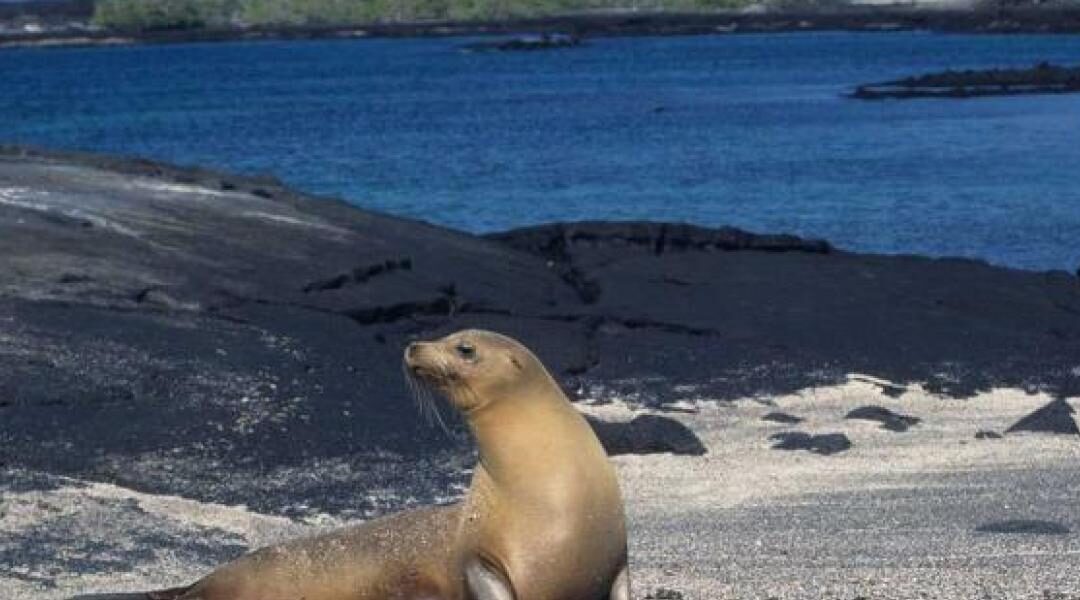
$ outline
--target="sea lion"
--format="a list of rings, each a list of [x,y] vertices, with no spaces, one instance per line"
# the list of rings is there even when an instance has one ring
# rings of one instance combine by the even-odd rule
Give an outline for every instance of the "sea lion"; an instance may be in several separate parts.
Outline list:
[[[330,533],[257,550],[223,566],[191,586],[136,596],[156,600],[570,600],[630,600],[625,520],[617,477],[597,437],[538,359],[520,343],[508,337],[487,331],[465,330],[434,341],[409,344],[404,355],[405,372],[425,403],[424,391],[436,391],[462,413],[478,445],[479,461],[464,501],[456,505],[408,511]]]

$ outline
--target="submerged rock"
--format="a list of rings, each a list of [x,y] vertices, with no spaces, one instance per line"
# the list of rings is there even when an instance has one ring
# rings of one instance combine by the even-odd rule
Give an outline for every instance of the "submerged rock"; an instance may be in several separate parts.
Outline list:
[[[1043,62],[1031,68],[1023,69],[994,69],[955,71],[951,70],[875,84],[859,85],[850,96],[858,99],[955,98],[966,98],[987,96],[1080,92],[1080,67],[1062,67]]]

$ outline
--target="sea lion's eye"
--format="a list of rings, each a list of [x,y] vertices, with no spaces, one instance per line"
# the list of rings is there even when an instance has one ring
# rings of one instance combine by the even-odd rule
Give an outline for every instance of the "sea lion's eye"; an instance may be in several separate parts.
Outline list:
[[[474,346],[466,342],[461,342],[456,346],[456,350],[461,358],[470,361],[476,360],[476,351]]]

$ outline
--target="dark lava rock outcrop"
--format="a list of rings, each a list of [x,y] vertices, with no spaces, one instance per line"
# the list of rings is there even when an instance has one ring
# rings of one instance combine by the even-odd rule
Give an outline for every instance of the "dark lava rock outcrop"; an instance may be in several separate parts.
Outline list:
[[[805,419],[796,416],[781,412],[770,412],[762,417],[762,420],[783,424],[796,424],[801,422]]]
[[[1057,399],[1029,414],[1008,428],[1005,433],[1028,432],[1075,435],[1080,435],[1080,430],[1074,417],[1075,411],[1064,399]]]
[[[867,420],[879,422],[882,429],[897,432],[903,432],[908,430],[912,426],[921,422],[921,418],[896,413],[883,407],[875,406],[864,406],[852,410],[845,417],[845,419]]]
[[[1008,534],[1051,535],[1066,535],[1070,533],[1070,529],[1064,525],[1056,522],[1040,520],[1022,519],[1016,519],[982,524],[976,528],[976,532],[981,533]]]
[[[581,301],[570,320],[584,324],[591,344],[586,374],[627,392],[656,393],[647,382],[661,380],[697,385],[700,395],[730,397],[792,390],[816,384],[841,382],[847,373],[868,373],[901,386],[907,382],[923,382],[931,392],[962,397],[995,386],[1064,388],[1073,378],[1074,357],[1080,356],[1080,281],[1067,272],[1027,272],[996,267],[974,260],[856,254],[837,250],[825,242],[780,235],[757,235],[729,228],[707,229],[688,225],[626,222],[554,224],[489,235],[491,239],[544,259]]]
[[[1080,92],[1080,67],[1060,67],[1043,62],[1031,68],[1021,69],[995,69],[955,71],[951,70],[881,83],[857,86],[851,97],[862,99],[907,98],[964,98],[987,96]]]
[[[641,415],[626,423],[605,421],[589,416],[588,420],[597,434],[609,455],[665,453],[696,456],[705,454],[707,449],[697,436],[683,424],[673,419],[657,415]]]
[[[974,261],[851,254],[810,239],[656,223],[592,223],[551,225],[480,237],[298,194],[267,178],[240,177],[135,160],[8,148],[0,152],[0,463],[208,500],[245,503],[258,510],[290,514],[321,510],[368,514],[414,502],[428,503],[467,477],[468,447],[424,424],[413,408],[400,373],[400,353],[407,341],[473,326],[503,331],[530,345],[568,389],[655,405],[691,397],[731,398],[842,381],[849,372],[869,373],[898,382],[920,381],[938,393],[962,396],[996,385],[1064,390],[1080,352],[1080,285],[1071,274],[1014,271]],[[652,432],[631,448],[671,445],[667,423],[645,421],[626,430]],[[401,490],[395,498],[357,496],[356,489]]]
[[[772,435],[768,438],[774,441],[773,449],[784,450],[806,450],[815,454],[830,455],[846,451],[852,447],[850,439],[842,433],[816,434],[811,434],[803,432],[784,432]]]

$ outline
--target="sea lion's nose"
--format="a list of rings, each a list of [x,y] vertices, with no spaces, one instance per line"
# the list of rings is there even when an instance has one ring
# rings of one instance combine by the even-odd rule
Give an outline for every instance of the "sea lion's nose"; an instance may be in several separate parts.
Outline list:
[[[405,356],[406,360],[410,360],[414,358],[419,351],[419,343],[413,342],[408,345],[405,350]]]

